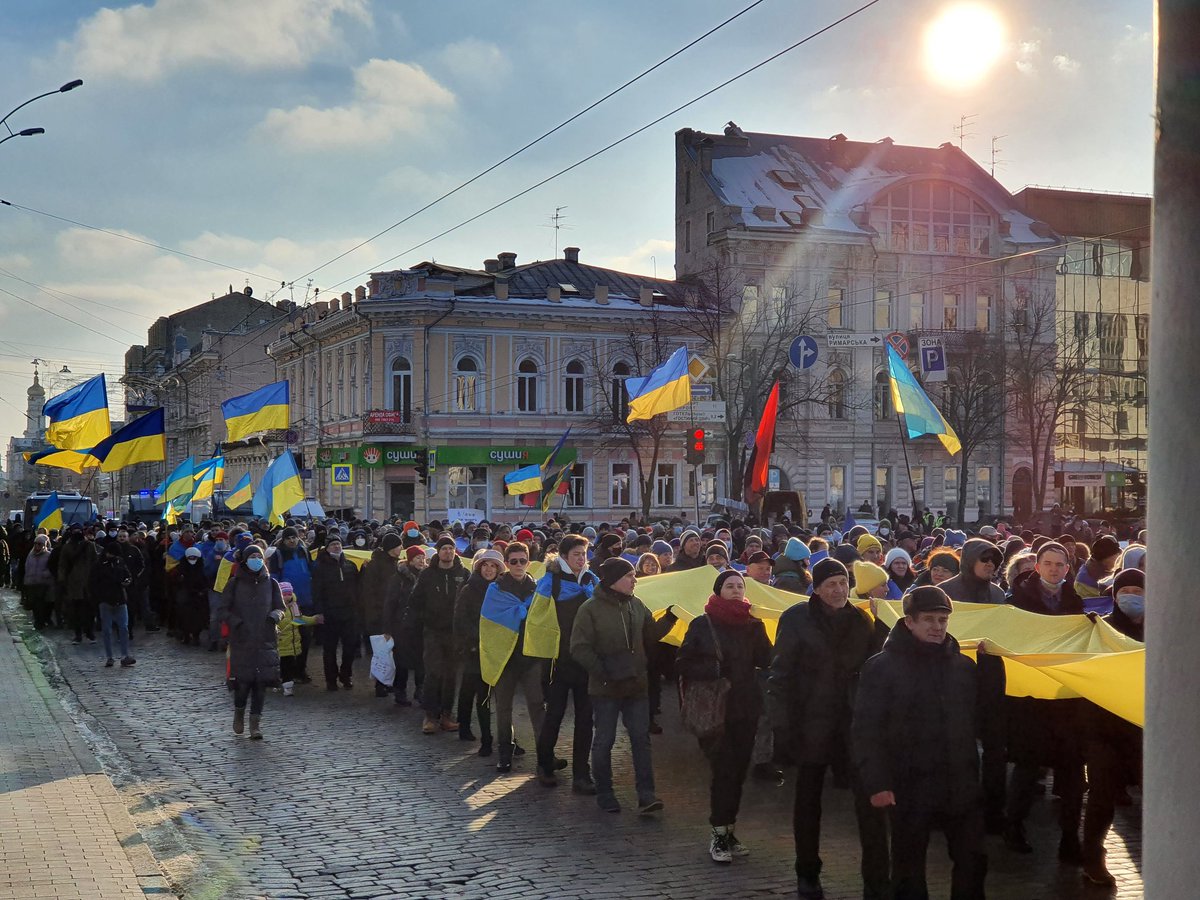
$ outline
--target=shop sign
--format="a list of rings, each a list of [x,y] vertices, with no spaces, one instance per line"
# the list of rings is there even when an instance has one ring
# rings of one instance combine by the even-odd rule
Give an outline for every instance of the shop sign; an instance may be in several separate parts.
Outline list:
[[[414,466],[425,454],[425,448],[407,445],[365,444],[358,450],[358,464],[366,468],[381,468],[387,466]]]
[[[438,447],[437,452],[437,464],[443,466],[488,466],[492,465],[513,466],[542,462],[553,448],[481,447]],[[556,460],[556,464],[574,462],[577,457],[577,451],[573,448],[562,448]]]
[[[316,457],[316,464],[318,468],[329,468],[336,464],[354,464],[358,458],[358,447],[322,447],[317,450]]]

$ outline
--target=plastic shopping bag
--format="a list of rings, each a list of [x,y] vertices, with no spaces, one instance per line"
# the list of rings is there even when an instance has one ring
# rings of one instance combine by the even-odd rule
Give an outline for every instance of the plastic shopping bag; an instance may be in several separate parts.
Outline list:
[[[385,639],[383,635],[371,635],[370,639],[372,651],[372,657],[370,669],[371,678],[387,686],[392,686],[395,680],[396,668],[392,654],[394,639]]]

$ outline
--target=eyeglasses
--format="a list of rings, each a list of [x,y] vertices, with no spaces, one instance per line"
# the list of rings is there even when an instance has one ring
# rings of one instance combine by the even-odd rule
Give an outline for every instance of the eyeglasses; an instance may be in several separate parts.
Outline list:
[[[530,561],[526,558],[511,558],[507,561],[509,565],[527,565]]]

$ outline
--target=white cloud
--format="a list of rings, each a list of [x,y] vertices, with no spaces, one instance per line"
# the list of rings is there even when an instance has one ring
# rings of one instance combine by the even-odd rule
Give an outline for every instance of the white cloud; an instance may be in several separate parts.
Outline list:
[[[1112,58],[1114,62],[1120,64],[1132,61],[1142,62],[1148,61],[1152,50],[1151,35],[1149,31],[1140,31],[1131,26],[1127,25],[1113,52]]]
[[[1040,55],[1041,49],[1039,40],[1018,42],[1015,65],[1020,73],[1026,75],[1037,74],[1037,61]]]
[[[89,229],[73,227],[59,232],[55,239],[55,246],[61,260],[71,265],[84,265],[106,269],[119,269],[151,259],[158,251],[151,247],[135,242],[150,240],[144,236],[123,229],[109,229],[116,233],[136,240],[124,240],[111,234]]]
[[[599,259],[592,261],[580,257],[582,262],[591,262],[599,266],[625,272],[654,276],[667,279],[674,278],[675,241],[666,239],[649,239],[626,255]]]
[[[29,270],[33,264],[32,258],[28,254],[17,252],[0,255],[0,268],[11,270]]]
[[[260,132],[283,145],[301,149],[320,149],[385,141],[401,133],[416,133],[425,125],[429,114],[452,107],[455,102],[454,94],[435,80],[419,66],[394,60],[372,59],[354,71],[354,101],[346,105],[324,108],[303,105],[289,110],[271,109],[260,127]]]
[[[81,23],[73,39],[65,46],[79,72],[88,78],[105,76],[145,82],[184,68],[213,65],[245,71],[300,68],[340,42],[339,18],[370,22],[367,0],[158,0],[150,5],[136,4],[117,9],[103,8]]]
[[[1065,54],[1058,54],[1053,57],[1052,64],[1057,70],[1066,74],[1075,74],[1079,70],[1081,65],[1079,61]]]
[[[497,45],[474,38],[466,38],[446,46],[436,56],[436,67],[447,74],[451,81],[481,89],[497,89],[512,71],[512,64]]]

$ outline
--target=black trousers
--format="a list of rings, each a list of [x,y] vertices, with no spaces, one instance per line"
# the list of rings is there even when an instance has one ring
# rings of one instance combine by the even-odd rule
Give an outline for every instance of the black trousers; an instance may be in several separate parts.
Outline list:
[[[538,764],[543,770],[554,771],[555,748],[569,699],[573,700],[574,724],[572,751],[572,770],[577,775],[590,772],[589,757],[593,736],[593,711],[588,689],[586,670],[560,659],[546,692],[546,714],[542,728],[537,738],[537,750]]]
[[[1087,861],[1103,861],[1105,857],[1104,840],[1114,820],[1117,794],[1128,784],[1137,782],[1140,776],[1142,753],[1142,730],[1127,722],[1120,722],[1090,735],[1085,747],[1088,787],[1086,811],[1084,815],[1082,848]]]
[[[280,656],[280,663],[281,683],[293,682],[300,672],[298,656]]]
[[[793,822],[796,851],[796,870],[799,877],[818,878],[822,865],[819,852],[822,795],[827,765],[802,763],[798,767]],[[870,806],[869,800],[858,787],[855,778],[854,803],[862,855],[861,871],[864,885],[864,898],[887,898],[889,880],[889,858],[886,813]]]
[[[435,719],[451,715],[454,711],[459,663],[452,633],[437,632],[427,629],[424,634],[423,653],[425,679],[422,689],[422,707],[428,716]]]
[[[324,626],[323,643],[323,658],[325,679],[328,685],[335,684],[339,678],[344,682],[352,680],[352,667],[358,651],[359,637],[357,629],[351,624],[332,622],[327,621]],[[337,650],[341,644],[341,660],[339,666]]]
[[[479,671],[463,670],[457,703],[457,718],[460,734],[470,731],[473,707],[478,720],[482,739],[491,740],[491,714],[488,685],[484,682]]]
[[[52,621],[52,604],[50,598],[48,585],[32,585],[25,588],[34,620],[34,627],[39,630],[50,625]]]
[[[1054,788],[1060,799],[1059,808],[1059,823],[1063,836],[1078,836],[1081,815],[1084,777],[1083,767],[1081,763],[1064,765],[1054,768]],[[1040,769],[1037,765],[1025,761],[1013,765],[1008,794],[1007,821],[1010,828],[1022,827],[1033,805]]]
[[[260,682],[256,681],[248,683],[242,680],[236,680],[234,686],[234,704],[236,709],[245,709],[248,698],[250,707],[249,711],[251,715],[260,715],[263,709],[265,694],[265,686]]]
[[[983,900],[987,861],[984,845],[983,808],[977,807],[962,813],[948,814],[897,807],[890,810],[891,830],[892,900],[928,900],[929,894],[926,882],[926,856],[932,830],[939,829],[945,832],[952,865],[950,900]]]
[[[701,748],[710,762],[711,770],[710,797],[710,824],[714,826],[730,826],[736,823],[745,780],[753,753],[758,723],[757,719],[729,721],[719,738],[701,741]]]
[[[80,641],[85,634],[91,640],[94,636],[94,624],[96,613],[94,605],[88,598],[72,598],[69,602],[69,608],[75,632],[75,638]]]
[[[1005,690],[1006,682],[1003,658],[980,652],[976,658],[980,688],[980,699],[978,713],[978,736],[982,749],[981,770],[985,817],[989,819],[999,819],[1005,813],[1007,772],[1007,717],[1005,703]]]
[[[405,667],[408,660],[406,655],[397,646],[392,649],[393,661],[396,667],[396,673],[393,685],[393,695],[398,698],[405,698],[407,694],[407,687],[410,670]],[[413,680],[413,694],[415,699],[421,688],[423,680],[423,667],[412,670]]]
[[[309,652],[314,640],[313,633],[313,627],[309,626],[300,626],[301,649],[297,659],[297,668],[296,673],[297,677],[304,678],[308,678],[307,667]]]

